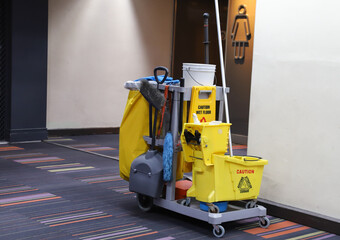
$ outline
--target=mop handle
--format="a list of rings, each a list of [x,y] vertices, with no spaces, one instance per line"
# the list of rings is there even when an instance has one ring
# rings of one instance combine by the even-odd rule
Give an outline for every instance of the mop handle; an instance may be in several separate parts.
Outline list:
[[[221,34],[220,23],[219,9],[218,0],[215,0],[216,19],[218,38],[219,47],[219,51],[221,70],[223,90],[223,93],[225,106],[226,118],[226,122],[229,123],[230,123],[229,115],[228,104],[226,88],[226,84],[225,73],[223,57],[222,44]],[[229,150],[230,156],[233,156],[232,144],[231,131],[229,127]]]
[[[158,131],[157,136],[160,137],[162,126],[163,128],[163,123],[164,117],[166,106],[168,96],[168,92],[169,86],[165,86],[164,94],[165,102],[162,108],[162,111],[160,125]]]
[[[205,64],[209,64],[209,29],[208,31],[209,23],[208,21],[209,17],[209,13],[205,13],[203,14],[204,20],[204,42],[203,42],[205,46]]]

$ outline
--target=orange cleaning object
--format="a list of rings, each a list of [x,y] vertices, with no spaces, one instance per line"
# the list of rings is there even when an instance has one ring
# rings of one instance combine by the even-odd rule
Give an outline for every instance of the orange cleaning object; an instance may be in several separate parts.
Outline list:
[[[182,199],[186,198],[186,194],[188,189],[192,186],[192,182],[188,180],[181,180],[176,182],[175,199],[178,200],[178,199]]]

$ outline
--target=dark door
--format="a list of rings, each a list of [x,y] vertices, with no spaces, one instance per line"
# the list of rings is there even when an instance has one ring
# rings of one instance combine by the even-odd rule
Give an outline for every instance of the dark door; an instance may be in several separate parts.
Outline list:
[[[215,8],[214,1],[200,0],[175,0],[175,27],[174,36],[173,67],[172,72],[174,77],[178,78],[182,77],[182,63],[204,63],[204,39],[203,16],[204,13],[209,13],[209,32],[210,47],[209,56],[210,54],[209,64],[216,64],[216,69],[217,85],[221,85],[221,80],[217,34],[216,23]],[[221,28],[224,33],[226,28],[228,0],[220,0],[219,5],[221,21]],[[223,46],[226,44],[223,40]]]
[[[225,57],[226,75],[227,86],[231,88],[228,95],[230,119],[232,124],[232,135],[248,136],[249,108],[251,80],[253,47],[255,12],[256,0],[219,0],[222,37]],[[220,62],[219,57],[214,1],[200,0],[176,0],[175,5],[175,23],[174,44],[172,72],[174,77],[178,78],[182,76],[182,63],[204,63],[204,45],[203,13],[207,11],[210,15],[209,24],[210,54],[210,63],[216,65],[217,86],[221,86]],[[246,138],[241,137],[239,141],[246,144]]]

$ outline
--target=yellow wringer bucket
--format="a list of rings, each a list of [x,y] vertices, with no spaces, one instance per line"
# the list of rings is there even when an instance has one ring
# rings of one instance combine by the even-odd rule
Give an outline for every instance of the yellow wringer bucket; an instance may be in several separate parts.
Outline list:
[[[239,200],[256,199],[259,194],[261,184],[263,169],[268,161],[256,157],[240,156],[229,156],[224,154],[227,152],[229,131],[231,124],[223,123],[218,124],[204,123],[199,124],[191,123],[186,123],[183,131],[181,137],[182,144],[186,162],[192,162],[193,166],[192,171],[193,176],[192,181],[192,186],[187,193],[187,197],[194,197],[199,201],[207,203],[212,203],[224,201],[232,201]]]

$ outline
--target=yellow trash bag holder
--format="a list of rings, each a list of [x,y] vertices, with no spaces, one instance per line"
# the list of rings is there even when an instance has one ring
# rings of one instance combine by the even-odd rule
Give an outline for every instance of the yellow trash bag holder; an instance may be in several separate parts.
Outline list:
[[[122,121],[121,123],[119,137],[119,163],[120,175],[124,180],[129,181],[130,173],[130,168],[132,163],[134,159],[143,154],[149,149],[148,145],[142,136],[149,136],[149,104],[138,90],[130,90]],[[177,167],[177,174],[176,179],[180,179],[183,177],[182,166],[182,154],[178,154],[177,159],[178,162]],[[157,125],[158,130],[158,124]]]
[[[128,98],[123,117],[120,128],[119,139],[119,162],[120,176],[125,180],[129,181],[130,170],[131,164],[134,159],[148,150],[148,145],[142,137],[149,134],[149,119],[148,115],[149,109],[149,105],[148,103],[138,90],[130,90],[129,93]]]

